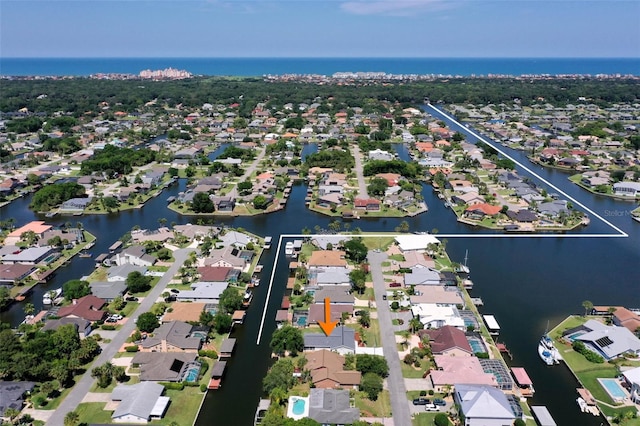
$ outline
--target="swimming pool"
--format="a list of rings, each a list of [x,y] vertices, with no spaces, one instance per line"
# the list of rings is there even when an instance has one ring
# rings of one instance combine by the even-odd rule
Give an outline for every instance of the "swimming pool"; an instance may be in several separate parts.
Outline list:
[[[473,352],[476,353],[487,353],[485,346],[482,341],[476,338],[472,337],[467,337],[469,344],[471,347]]]
[[[306,326],[307,322],[307,316],[299,316],[296,322],[298,326],[302,327]]]
[[[194,366],[189,369],[184,377],[183,381],[188,382],[196,382],[198,378],[200,369],[200,366]]]
[[[619,384],[618,380],[611,378],[599,378],[598,380],[602,386],[612,399],[615,402],[620,402],[627,398],[627,394],[624,388]]]
[[[290,396],[288,402],[287,413],[287,417],[292,418],[296,420],[309,416],[309,405],[308,403],[309,397]]]

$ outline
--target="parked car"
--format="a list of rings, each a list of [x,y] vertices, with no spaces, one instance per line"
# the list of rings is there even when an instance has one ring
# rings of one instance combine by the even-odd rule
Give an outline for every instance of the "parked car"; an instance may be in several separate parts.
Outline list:
[[[383,300],[387,300],[387,295],[385,294],[382,296]]]
[[[435,404],[437,406],[446,406],[447,402],[442,399],[438,398],[436,398],[433,400],[433,404]]]
[[[110,317],[105,320],[105,323],[117,323],[118,321],[119,320]]]
[[[176,294],[180,292],[178,289],[173,288],[169,290],[173,293],[177,293]]]
[[[116,314],[114,314],[109,317],[118,321],[120,320],[123,319],[122,315]]]
[[[391,282],[389,285],[389,287],[400,287],[402,286],[401,283],[397,282]]]
[[[430,400],[425,398],[415,398],[417,399],[413,399],[413,405],[425,405],[430,404]]]
[[[439,407],[432,403],[429,404],[427,404],[423,407],[425,407],[425,411],[439,411]]]
[[[125,300],[129,302],[137,302],[139,299],[137,297],[129,296],[131,297],[127,297]]]

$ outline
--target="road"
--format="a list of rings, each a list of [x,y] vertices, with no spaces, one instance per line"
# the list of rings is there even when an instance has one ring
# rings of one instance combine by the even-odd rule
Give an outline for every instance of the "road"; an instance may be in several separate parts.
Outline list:
[[[364,177],[363,172],[362,156],[359,148],[357,144],[353,144],[353,155],[355,159],[355,169],[357,177],[359,190],[357,198],[368,198],[368,194]]]
[[[249,178],[256,169],[264,157],[266,153],[266,149],[262,148],[256,158],[251,165],[247,168],[245,172],[239,180],[238,182],[242,182]],[[235,184],[233,188],[227,195],[234,198],[238,198],[237,187]]]
[[[390,395],[394,425],[399,426],[408,426],[412,425],[409,405],[406,393],[406,389],[402,373],[388,301],[382,300],[386,290],[383,273],[382,272],[381,263],[388,259],[385,252],[377,253],[369,250],[368,256],[372,277],[383,349],[385,357],[389,366],[389,375],[387,379],[387,384]]]
[[[160,279],[150,292],[141,302],[137,309],[129,318],[109,344],[102,348],[102,352],[87,369],[86,373],[80,378],[67,396],[55,411],[47,423],[51,425],[63,425],[66,413],[75,410],[89,391],[94,381],[91,375],[91,371],[95,366],[99,366],[111,361],[115,355],[129,337],[136,327],[135,320],[140,313],[148,312],[154,303],[161,295],[164,291],[167,285],[190,254],[194,249],[189,248],[176,250],[173,254],[175,260],[173,264],[169,269]]]

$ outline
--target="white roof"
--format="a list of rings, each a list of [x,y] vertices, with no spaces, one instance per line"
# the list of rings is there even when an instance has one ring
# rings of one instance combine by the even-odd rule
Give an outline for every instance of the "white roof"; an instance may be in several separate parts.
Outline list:
[[[422,234],[418,235],[398,235],[395,239],[399,246],[402,251],[421,250],[425,250],[429,244],[438,244],[441,242],[432,235],[428,234]]]
[[[493,315],[483,315],[483,317],[487,326],[490,330],[500,330],[500,327],[498,323]]]
[[[637,367],[632,369],[622,372],[622,374],[629,382],[634,383],[640,385],[640,367]]]

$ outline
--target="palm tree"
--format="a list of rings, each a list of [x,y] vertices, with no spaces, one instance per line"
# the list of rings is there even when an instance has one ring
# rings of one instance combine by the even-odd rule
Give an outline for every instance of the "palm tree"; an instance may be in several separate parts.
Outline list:
[[[66,413],[64,420],[64,425],[67,426],[74,426],[78,424],[80,420],[80,417],[78,413],[74,411],[73,411]]]
[[[24,306],[24,311],[25,315],[33,315],[35,311],[35,307],[33,303],[26,303]]]
[[[587,300],[586,300],[582,302],[582,305],[585,310],[585,312],[584,316],[587,316],[589,312],[591,312],[593,308],[593,304],[591,301]]]

